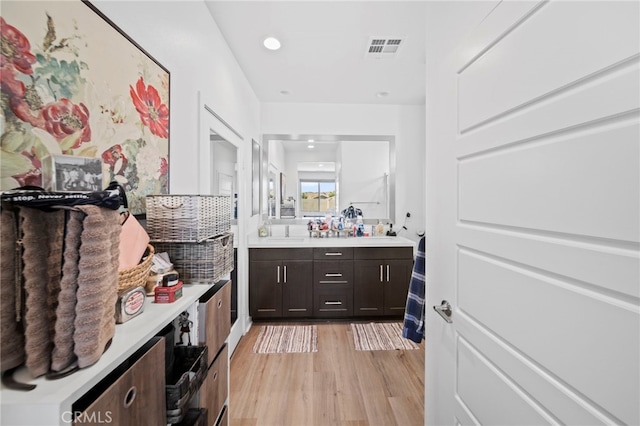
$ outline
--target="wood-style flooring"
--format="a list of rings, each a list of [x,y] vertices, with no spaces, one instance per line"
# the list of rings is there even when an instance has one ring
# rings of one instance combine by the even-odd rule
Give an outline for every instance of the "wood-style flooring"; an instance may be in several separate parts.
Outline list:
[[[314,322],[318,327],[318,352],[312,353],[278,354],[253,354],[253,347],[263,323],[255,323],[248,333],[241,339],[230,361],[230,426],[327,426],[331,425],[360,426],[424,425],[424,341],[418,350],[356,351],[354,347],[349,323],[323,322]]]

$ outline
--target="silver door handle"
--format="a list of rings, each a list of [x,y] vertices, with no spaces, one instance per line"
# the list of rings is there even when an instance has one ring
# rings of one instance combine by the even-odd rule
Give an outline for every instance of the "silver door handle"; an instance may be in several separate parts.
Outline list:
[[[325,276],[328,277],[342,277],[342,274],[340,273],[326,273]]]
[[[327,252],[326,251],[325,256],[342,256],[342,252]]]
[[[286,283],[287,283],[287,268],[286,264],[283,268],[283,275],[284,279],[283,282]]]
[[[433,306],[433,309],[448,323],[452,323],[452,318],[451,320],[452,313],[451,306],[448,301],[444,300],[443,299],[440,306]]]
[[[277,283],[280,283],[280,266],[277,266]]]
[[[383,265],[380,265],[380,282],[383,282]]]
[[[390,275],[389,270],[390,272],[390,267],[387,263],[386,268],[386,279],[388,283],[389,281],[389,277]]]

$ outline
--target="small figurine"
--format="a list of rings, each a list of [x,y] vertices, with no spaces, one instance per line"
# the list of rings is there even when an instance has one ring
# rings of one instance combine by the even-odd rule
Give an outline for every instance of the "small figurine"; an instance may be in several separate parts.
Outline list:
[[[179,315],[179,320],[178,320],[180,328],[180,339],[178,344],[183,344],[183,336],[186,332],[187,336],[188,342],[187,346],[191,346],[192,345],[190,337],[190,329],[193,324],[193,321],[189,320],[189,313],[185,311]]]

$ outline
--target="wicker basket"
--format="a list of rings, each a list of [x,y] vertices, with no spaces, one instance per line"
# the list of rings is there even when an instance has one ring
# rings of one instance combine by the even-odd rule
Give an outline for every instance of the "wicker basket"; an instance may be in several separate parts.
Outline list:
[[[167,252],[182,281],[196,281],[217,282],[225,275],[231,272],[234,266],[233,237],[233,233],[227,232],[220,236],[212,238],[202,242],[195,243],[187,242],[177,243],[153,242],[158,252]]]
[[[122,291],[140,286],[145,287],[151,269],[153,257],[155,250],[153,246],[149,244],[145,253],[146,257],[136,266],[119,272],[118,291]]]
[[[146,199],[147,219],[147,231],[152,240],[166,242],[199,242],[224,233],[230,230],[231,220],[231,197],[227,196],[192,195],[148,195]]]

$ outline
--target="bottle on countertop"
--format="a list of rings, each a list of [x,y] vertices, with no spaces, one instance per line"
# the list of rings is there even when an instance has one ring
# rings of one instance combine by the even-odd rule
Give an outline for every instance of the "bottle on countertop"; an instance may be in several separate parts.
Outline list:
[[[380,222],[382,221],[378,220],[378,224],[376,226],[376,230],[375,235],[382,236],[384,235],[384,225]]]
[[[267,237],[269,232],[265,222],[258,228],[258,233],[259,237]]]

